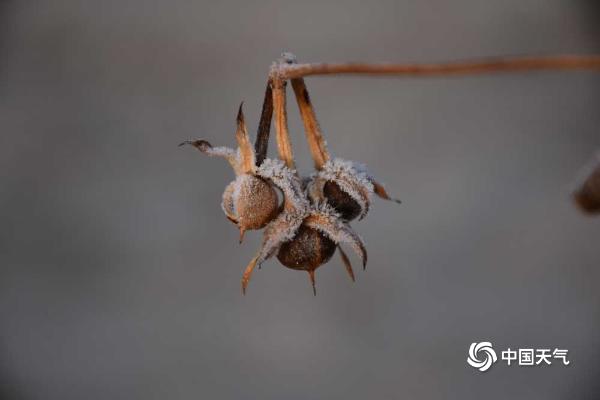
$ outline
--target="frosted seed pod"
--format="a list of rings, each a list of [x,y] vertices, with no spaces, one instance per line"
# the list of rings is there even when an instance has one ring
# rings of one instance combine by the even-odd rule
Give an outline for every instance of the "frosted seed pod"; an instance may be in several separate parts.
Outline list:
[[[317,230],[302,224],[298,230],[295,237],[291,240],[282,244],[277,254],[277,259],[285,266],[292,269],[300,270],[313,271],[330,260],[334,253],[337,247],[336,243]]]
[[[241,105],[240,106],[237,119],[237,126],[236,137],[238,144],[237,150],[226,147],[214,147],[208,142],[204,140],[197,140],[185,141],[180,145],[192,145],[204,154],[226,158],[236,173],[236,179],[226,186],[222,198],[221,206],[227,218],[239,227],[241,241],[246,230],[261,229],[277,216],[279,209],[277,192],[270,182],[256,175],[257,171],[255,153],[248,136]]]
[[[367,173],[366,168],[362,165],[351,161],[335,158],[324,163],[321,167],[311,178],[307,186],[308,195],[313,203],[327,202],[346,222],[357,218],[362,219],[367,215],[370,207],[371,197],[373,193],[384,199],[398,201],[389,197],[382,185],[376,182],[374,178]]]
[[[223,194],[223,200],[222,207],[226,215],[237,224],[241,231],[261,229],[270,221],[274,218],[277,213],[279,206],[277,193],[270,183],[259,177],[247,174],[239,176],[231,183],[227,186]]]

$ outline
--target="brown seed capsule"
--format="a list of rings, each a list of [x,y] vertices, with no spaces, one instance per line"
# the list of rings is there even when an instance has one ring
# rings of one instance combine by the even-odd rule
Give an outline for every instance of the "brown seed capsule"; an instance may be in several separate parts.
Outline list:
[[[362,210],[361,206],[346,192],[341,189],[338,184],[332,181],[327,181],[323,187],[323,193],[327,200],[328,204],[332,206],[341,216],[345,220],[350,221],[356,218],[361,214]]]
[[[365,167],[360,164],[338,158],[334,158],[326,162],[306,183],[307,193],[313,204],[321,204],[325,202],[333,208],[340,214],[341,219],[347,222],[358,218],[360,220],[366,216],[370,207],[372,193],[382,198],[400,202],[389,197],[382,185],[378,183],[366,172]]]
[[[278,260],[284,265],[289,268],[299,270],[313,271],[330,260],[337,247],[336,243],[331,240],[318,231],[305,225],[301,225],[293,239],[282,244],[277,255]]]
[[[262,178],[247,174],[238,176],[235,180],[227,186],[223,194],[222,207],[227,217],[233,222],[237,224],[242,233],[247,230],[261,229],[274,218],[278,211],[279,207],[279,203],[277,194],[274,188]]]
[[[600,213],[600,161],[598,161],[589,174],[585,178],[582,184],[574,192],[573,196],[577,204],[581,209],[583,211],[592,214]]]

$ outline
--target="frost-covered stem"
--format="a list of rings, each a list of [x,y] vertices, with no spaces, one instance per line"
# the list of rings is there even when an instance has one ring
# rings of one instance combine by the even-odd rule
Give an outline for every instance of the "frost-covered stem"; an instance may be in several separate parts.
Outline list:
[[[434,76],[469,75],[503,72],[515,72],[549,70],[600,70],[600,55],[557,55],[549,56],[498,57],[474,60],[434,63],[411,63],[403,64],[383,63],[379,64],[367,63],[329,63],[279,64],[270,73],[275,73],[282,79],[289,79],[319,75],[339,75],[350,74],[357,75],[423,77]]]
[[[275,77],[272,81],[273,100],[276,136],[279,154],[280,157],[288,168],[295,169],[295,165],[293,155],[287,124],[286,97],[286,81]]]

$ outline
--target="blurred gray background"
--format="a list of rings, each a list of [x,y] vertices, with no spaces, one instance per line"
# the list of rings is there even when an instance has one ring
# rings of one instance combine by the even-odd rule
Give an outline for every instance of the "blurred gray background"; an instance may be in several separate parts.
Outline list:
[[[600,49],[600,6],[593,0],[345,1],[52,1],[1,1],[0,14],[0,399],[361,399],[372,398],[449,399],[533,399],[598,398],[600,365],[600,220],[581,216],[569,200],[569,191],[578,172],[600,146],[600,75],[587,72],[522,74],[421,80],[343,77],[309,78],[307,83],[333,154],[362,162],[405,202],[400,206],[375,199],[369,218],[353,225],[367,243],[370,257],[367,272],[360,271],[355,257],[357,283],[351,284],[337,256],[317,273],[318,297],[313,297],[306,274],[284,268],[274,259],[255,272],[246,297],[240,296],[240,274],[260,244],[260,233],[250,233],[240,247],[235,227],[225,219],[219,207],[221,193],[234,174],[225,162],[176,145],[186,138],[205,138],[216,144],[233,145],[236,107],[243,99],[251,132],[256,131],[268,66],[284,49],[294,52],[301,61],[432,61],[507,54],[598,53]],[[498,350],[522,347],[569,349],[571,366],[525,367],[498,364],[483,375],[465,363],[470,342],[490,340]],[[300,170],[308,174],[312,168],[294,100],[289,98],[290,128]]]

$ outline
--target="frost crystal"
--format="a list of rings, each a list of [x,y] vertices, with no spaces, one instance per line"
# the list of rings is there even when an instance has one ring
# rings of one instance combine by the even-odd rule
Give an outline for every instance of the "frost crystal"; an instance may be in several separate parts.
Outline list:
[[[304,218],[304,214],[302,213],[283,211],[277,218],[269,223],[266,228],[261,250],[259,256],[258,262],[259,264],[273,255],[280,247],[284,243],[293,239]]]
[[[222,209],[228,218],[233,221],[237,221],[236,211],[234,204],[234,193],[236,189],[237,183],[236,185],[237,180],[229,183],[223,192],[221,206]]]
[[[349,180],[367,189],[371,194],[373,191],[372,177],[368,173],[365,165],[351,161],[336,158],[328,161],[324,164],[323,168],[319,173],[320,176],[328,180],[336,180],[340,178]]]
[[[302,184],[295,171],[286,167],[281,160],[265,159],[258,169],[256,174],[264,178],[271,180],[275,185],[281,189],[284,194],[286,201],[290,203],[289,205],[299,211],[306,210],[309,204],[303,189]]]
[[[348,243],[361,259],[364,266],[366,263],[367,257],[365,245],[359,235],[347,224],[341,221],[334,211],[333,212],[327,208],[321,208],[323,209],[316,210],[305,220],[307,226],[318,230],[324,234],[337,244],[342,243]]]

